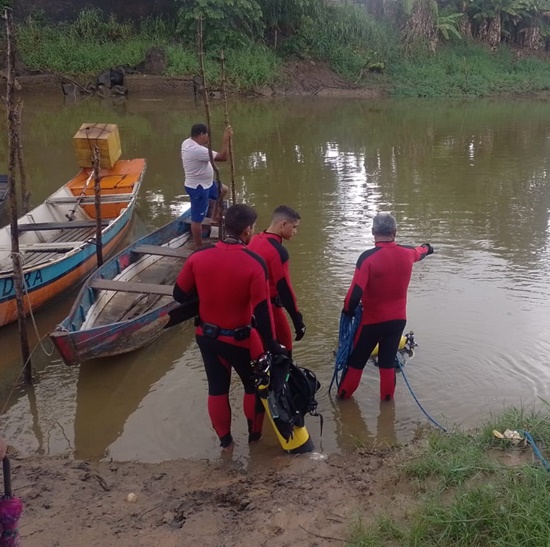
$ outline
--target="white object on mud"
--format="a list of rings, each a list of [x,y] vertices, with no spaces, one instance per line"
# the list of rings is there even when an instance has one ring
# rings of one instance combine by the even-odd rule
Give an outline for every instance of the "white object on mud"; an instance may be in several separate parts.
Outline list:
[[[519,432],[515,430],[506,429],[502,434],[497,430],[493,430],[493,436],[499,439],[508,440],[513,442],[513,444],[517,444],[518,442],[523,440],[523,436]]]

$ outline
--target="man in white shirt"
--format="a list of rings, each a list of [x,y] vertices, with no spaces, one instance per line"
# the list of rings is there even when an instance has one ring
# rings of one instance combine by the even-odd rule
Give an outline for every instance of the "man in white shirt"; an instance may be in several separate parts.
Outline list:
[[[183,141],[181,147],[181,155],[185,178],[185,189],[190,197],[191,205],[191,231],[195,245],[198,249],[202,244],[202,223],[208,210],[209,200],[218,200],[218,189],[217,184],[213,182],[214,170],[210,160],[208,147],[209,135],[207,126],[203,124],[194,124],[191,129],[191,136]],[[233,129],[229,126],[224,130],[221,152],[212,152],[214,161],[226,161],[229,154],[229,141],[233,134]],[[227,194],[228,188],[222,184],[222,200]]]

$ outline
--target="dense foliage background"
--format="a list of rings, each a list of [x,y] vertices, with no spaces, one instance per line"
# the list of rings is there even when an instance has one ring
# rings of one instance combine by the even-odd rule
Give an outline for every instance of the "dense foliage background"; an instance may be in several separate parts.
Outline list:
[[[394,94],[405,96],[427,96],[488,95],[500,93],[523,93],[549,89],[550,81],[546,52],[550,45],[550,0],[359,0],[355,1],[303,0],[171,0],[171,16],[159,16],[128,20],[95,8],[84,9],[72,20],[54,23],[43,10],[32,10],[19,25],[19,46],[24,63],[30,68],[60,72],[76,76],[89,77],[115,65],[136,66],[152,46],[163,46],[167,56],[166,75],[191,75],[197,72],[196,30],[198,17],[202,19],[208,76],[213,82],[219,79],[218,55],[221,48],[227,53],[230,84],[240,89],[275,83],[281,76],[280,66],[288,59],[306,59],[325,62],[336,72],[353,82],[369,84],[387,84]]]

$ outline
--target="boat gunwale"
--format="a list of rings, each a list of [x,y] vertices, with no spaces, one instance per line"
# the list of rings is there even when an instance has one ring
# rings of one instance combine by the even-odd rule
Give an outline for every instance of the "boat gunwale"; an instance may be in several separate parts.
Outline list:
[[[107,236],[113,230],[125,219],[125,215],[128,210],[132,211],[135,207],[139,192],[147,167],[147,162],[143,159],[143,167],[132,188],[132,199],[127,203],[126,207],[122,207],[116,217],[111,217],[109,224],[102,229],[102,236]],[[47,258],[45,255],[43,260],[27,269],[23,263],[23,270],[25,274],[35,272],[49,266],[54,266],[80,253],[93,244],[92,238],[88,238],[82,241],[82,245],[63,253],[54,253],[60,256]],[[32,215],[38,208],[51,206],[47,202],[59,193],[63,193],[65,190],[70,191],[68,187],[85,169],[81,169],[78,174],[66,183],[33,209],[21,217],[21,219]],[[58,234],[52,234],[52,238],[46,242],[52,243],[59,241],[55,238],[62,236],[72,229],[60,229]],[[13,269],[5,270],[0,269],[0,280],[9,278],[13,276]],[[7,256],[1,257],[3,251],[0,251],[0,263],[11,254],[11,251],[6,251]],[[95,220],[89,216],[82,207],[78,212],[89,217],[87,220]],[[0,229],[8,231],[12,229],[9,224]],[[32,224],[27,222],[22,222],[21,224]],[[133,160],[118,160],[121,161],[135,161]],[[32,232],[31,229],[26,232]]]

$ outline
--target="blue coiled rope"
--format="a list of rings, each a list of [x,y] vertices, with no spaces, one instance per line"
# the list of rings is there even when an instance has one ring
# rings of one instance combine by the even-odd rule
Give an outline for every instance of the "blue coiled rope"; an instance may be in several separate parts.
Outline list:
[[[548,461],[543,457],[538,448],[538,447],[529,432],[523,430],[523,434],[526,440],[531,446],[536,456],[542,464],[546,470],[550,472],[550,465]]]
[[[343,313],[341,315],[339,329],[338,347],[335,359],[335,366],[329,389],[330,392],[334,383],[339,387],[341,377],[347,366],[347,361],[353,349],[353,343],[356,332],[361,321],[362,311],[362,306],[358,304],[353,318]]]
[[[335,358],[335,365],[333,374],[329,388],[329,394],[334,383],[339,388],[340,380],[347,367],[347,361],[353,349],[353,341],[361,320],[362,312],[362,305],[356,307],[354,318],[342,313],[340,320],[338,347]],[[427,413],[417,398],[412,389],[404,372],[401,360],[397,355],[396,360],[405,382],[413,398],[421,410],[431,423],[438,427],[445,432],[448,430],[440,424]]]

